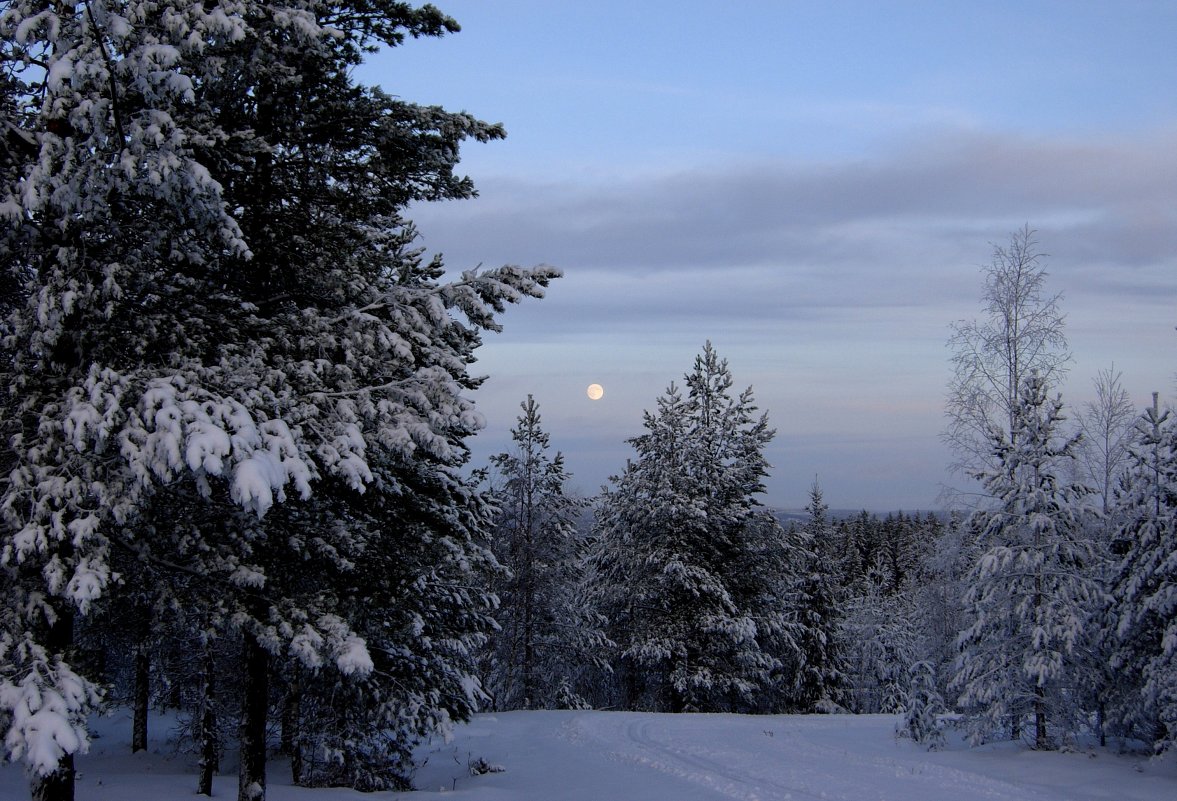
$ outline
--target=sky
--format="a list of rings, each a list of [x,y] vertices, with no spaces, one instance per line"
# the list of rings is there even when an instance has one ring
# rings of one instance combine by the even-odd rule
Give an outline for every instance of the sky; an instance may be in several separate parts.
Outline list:
[[[412,207],[425,249],[441,253],[452,270],[549,263],[565,271],[544,299],[507,310],[501,333],[488,333],[472,371],[490,377],[473,396],[487,426],[472,442],[475,465],[510,447],[510,431],[528,394],[535,398],[553,449],[564,453],[573,490],[592,497],[635,455],[625,440],[642,433],[642,412],[689,370],[708,340],[729,363],[738,390],[750,386],[777,433],[766,453],[772,466],[762,503],[800,508],[816,478],[830,507],[879,511],[937,509],[943,487],[962,484],[947,471],[953,456],[942,441],[952,322],[980,317],[983,269],[1014,230],[1030,225],[1046,258],[1047,291],[1060,293],[1073,362],[1061,393],[1076,407],[1092,399],[1096,372],[1114,366],[1137,406],[1174,397],[1177,351],[1177,4],[1165,0],[974,2],[744,2],[436,0],[463,28],[457,35],[415,41],[376,55],[356,75],[412,103],[435,104],[506,125],[506,141],[464,146],[460,168],[480,189],[478,199]],[[600,401],[585,396],[590,382],[604,387]]]

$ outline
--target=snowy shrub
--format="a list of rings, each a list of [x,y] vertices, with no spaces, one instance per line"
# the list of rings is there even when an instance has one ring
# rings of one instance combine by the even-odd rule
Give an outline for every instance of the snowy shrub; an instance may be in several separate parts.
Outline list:
[[[909,679],[906,704],[900,718],[900,729],[902,734],[909,736],[916,742],[924,744],[930,749],[942,747],[944,740],[941,718],[947,711],[944,701],[936,686],[936,677],[933,665],[926,661],[920,661],[913,664],[908,671]]]

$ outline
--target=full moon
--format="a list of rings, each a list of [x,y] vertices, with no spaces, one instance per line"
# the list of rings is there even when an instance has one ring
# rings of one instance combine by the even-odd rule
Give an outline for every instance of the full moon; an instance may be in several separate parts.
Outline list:
[[[586,392],[587,396],[592,400],[598,400],[603,397],[604,392],[603,388],[600,384],[594,383],[588,386]]]

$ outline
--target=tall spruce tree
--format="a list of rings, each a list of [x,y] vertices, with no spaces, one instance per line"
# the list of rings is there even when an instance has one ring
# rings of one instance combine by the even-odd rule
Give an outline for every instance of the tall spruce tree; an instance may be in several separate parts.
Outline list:
[[[491,458],[497,481],[493,496],[499,509],[490,536],[490,547],[499,563],[507,569],[492,586],[501,601],[496,616],[500,628],[492,635],[486,655],[486,687],[497,709],[550,708],[576,704],[577,678],[594,665],[603,663],[607,641],[602,630],[603,620],[584,604],[584,548],[576,525],[586,502],[568,494],[565,485],[569,477],[561,453],[549,456],[549,436],[542,426],[538,405],[529,394],[512,434],[514,449]]]
[[[1116,538],[1123,556],[1112,582],[1111,631],[1117,715],[1124,728],[1150,740],[1158,751],[1172,749],[1177,743],[1177,428],[1169,410],[1162,410],[1154,393],[1153,404],[1138,418],[1130,448],[1131,462],[1116,504],[1121,523]]]
[[[214,618],[242,638],[245,693],[239,797],[263,798],[268,681],[276,668],[295,663],[359,682],[386,677],[366,638],[376,636],[422,685],[410,692],[414,718],[427,728],[468,712],[473,679],[435,645],[462,650],[483,630],[485,603],[465,589],[486,507],[459,473],[478,419],[465,393],[479,384],[466,370],[480,336],[508,302],[539,294],[556,271],[508,267],[444,282],[441,262],[423,262],[402,210],[412,201],[470,197],[473,185],[454,171],[461,141],[499,139],[503,129],[462,114],[407,103],[353,82],[353,69],[371,48],[458,30],[455,22],[435,9],[394,2],[272,4],[253,0],[182,4],[161,9],[143,0],[107,0],[75,5],[12,0],[0,15],[0,51],[6,88],[0,114],[6,148],[0,167],[5,422],[3,508],[4,629],[0,634],[0,710],[10,754],[27,762],[38,798],[70,798],[73,755],[86,747],[84,719],[100,688],[76,668],[73,624],[118,588],[111,570],[113,548],[131,552],[177,582],[200,583]],[[403,623],[392,627],[343,602],[357,585],[395,605]],[[406,549],[415,560],[392,578],[367,575],[355,565],[386,548]],[[144,519],[165,520],[167,509],[198,509],[202,513],[145,536]],[[401,608],[404,590],[447,600]],[[291,563],[323,568],[321,582],[309,582]],[[383,719],[399,716],[397,690]],[[419,657],[437,670],[417,670]]]
[[[780,525],[756,501],[768,468],[763,451],[773,435],[765,416],[756,417],[751,389],[732,395],[733,377],[709,342],[685,378],[686,397],[673,383],[644,419],[645,433],[631,440],[637,456],[603,496],[598,516],[595,562],[599,579],[598,597],[620,651],[624,701],[627,706],[671,711],[748,709],[756,702],[754,696],[768,685],[782,658],[772,650],[791,627],[784,613],[784,591],[771,568],[776,562],[749,558],[769,548],[778,554],[786,548]]]
[[[842,589],[841,561],[837,553],[837,545],[820,485],[815,479],[810,491],[806,510],[808,517],[801,531],[805,548],[802,570],[791,597],[790,614],[795,618],[800,655],[793,678],[792,705],[802,711],[836,711],[845,703],[848,680],[839,634],[845,612],[842,605],[845,595]]]
[[[1047,724],[1060,728],[1059,734],[1074,733],[1075,718],[1074,700],[1063,696],[1063,688],[1077,677],[1078,650],[1102,593],[1092,574],[1098,555],[1083,524],[1083,498],[1090,490],[1068,479],[1075,440],[1060,440],[1062,399],[1049,397],[1047,381],[1034,372],[1024,381],[1013,413],[1011,434],[993,431],[995,468],[978,475],[999,506],[976,512],[983,550],[967,578],[966,611],[970,619],[959,638],[960,652],[954,684],[961,690],[960,703],[977,711],[971,724],[974,740],[988,738],[1004,727],[1015,739],[1021,736],[1023,719],[1031,716],[1034,726],[1033,745],[1040,749],[1052,747]]]

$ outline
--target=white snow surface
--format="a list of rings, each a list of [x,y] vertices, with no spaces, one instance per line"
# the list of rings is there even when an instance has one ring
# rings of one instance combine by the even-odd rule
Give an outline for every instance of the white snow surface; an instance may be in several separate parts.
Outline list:
[[[946,750],[931,752],[894,734],[893,716],[820,716],[659,715],[642,713],[557,711],[486,714],[456,728],[452,741],[422,744],[418,756],[425,761],[414,776],[417,792],[363,794],[349,790],[290,787],[288,763],[274,758],[270,764],[267,798],[271,801],[409,801],[442,797],[472,801],[689,801],[813,799],[859,801],[1169,801],[1177,797],[1177,760],[1119,753],[1117,748],[1090,747],[1070,752],[1036,752],[1008,743],[969,749],[955,736]],[[130,755],[130,715],[120,712],[95,722],[91,753],[78,757],[78,798],[93,801],[168,801],[195,797],[195,756],[176,752],[169,721],[154,720],[149,752]],[[0,801],[26,800],[29,792],[19,765],[0,766]],[[236,798],[235,761],[229,757],[214,786],[214,798]],[[472,775],[470,767],[478,761],[501,771]]]

